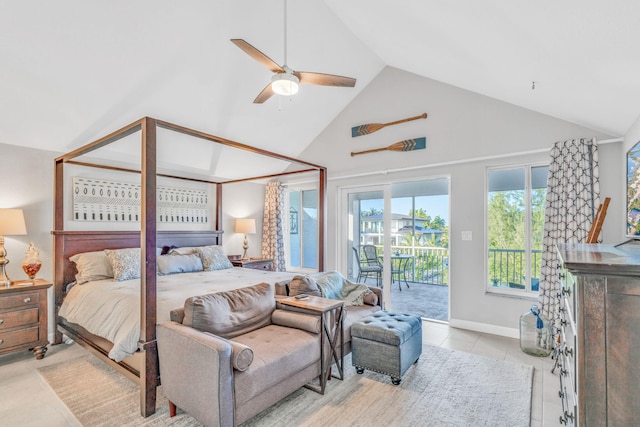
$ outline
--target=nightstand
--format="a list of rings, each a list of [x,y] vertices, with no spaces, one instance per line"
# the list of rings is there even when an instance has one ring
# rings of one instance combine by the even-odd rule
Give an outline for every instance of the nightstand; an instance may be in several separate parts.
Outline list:
[[[272,267],[273,259],[250,258],[245,260],[238,259],[234,259],[230,260],[234,267],[239,267],[255,269],[260,270],[267,270],[271,271]]]
[[[23,280],[14,281],[10,287],[0,286],[0,355],[25,349],[33,350],[36,359],[42,359],[46,354],[48,342],[48,306],[47,290],[53,283],[41,279]]]

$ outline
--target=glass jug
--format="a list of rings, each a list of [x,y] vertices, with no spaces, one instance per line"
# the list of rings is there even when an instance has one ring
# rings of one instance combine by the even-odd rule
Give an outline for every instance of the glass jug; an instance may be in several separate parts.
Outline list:
[[[553,348],[552,329],[551,321],[542,315],[537,305],[533,305],[530,310],[522,314],[520,318],[520,346],[522,351],[530,355],[538,357],[546,357],[552,352]]]

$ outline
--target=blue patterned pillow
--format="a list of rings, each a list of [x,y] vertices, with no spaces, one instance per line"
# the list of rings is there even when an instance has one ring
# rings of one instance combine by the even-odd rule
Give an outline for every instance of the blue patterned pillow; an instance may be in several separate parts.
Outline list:
[[[121,281],[139,278],[140,276],[140,248],[128,248],[130,249],[106,250],[104,251],[109,259],[112,267],[115,281]]]
[[[233,267],[222,247],[215,245],[210,246],[204,246],[195,248],[196,253],[200,256],[205,271],[221,270]]]

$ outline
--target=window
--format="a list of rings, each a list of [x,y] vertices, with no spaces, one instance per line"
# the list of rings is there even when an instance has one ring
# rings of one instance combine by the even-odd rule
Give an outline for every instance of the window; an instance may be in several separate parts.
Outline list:
[[[289,238],[289,250],[288,263],[290,268],[295,269],[317,269],[318,264],[317,260],[318,256],[317,250],[318,246],[317,234],[318,230],[317,194],[317,190],[293,190],[289,191],[289,226],[287,230]]]
[[[538,292],[540,271],[548,166],[524,166],[488,170],[487,228],[488,262],[488,290],[493,292],[526,293]]]

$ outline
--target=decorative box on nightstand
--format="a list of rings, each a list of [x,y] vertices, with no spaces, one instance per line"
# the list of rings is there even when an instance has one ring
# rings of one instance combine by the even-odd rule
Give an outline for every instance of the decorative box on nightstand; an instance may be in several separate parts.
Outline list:
[[[48,342],[47,301],[47,290],[53,284],[43,279],[14,281],[10,287],[0,286],[0,355],[25,349],[32,349],[37,359],[42,359],[46,354]]]
[[[255,269],[260,270],[272,270],[273,259],[252,258],[244,260],[238,259],[229,259],[234,267],[239,267]]]

